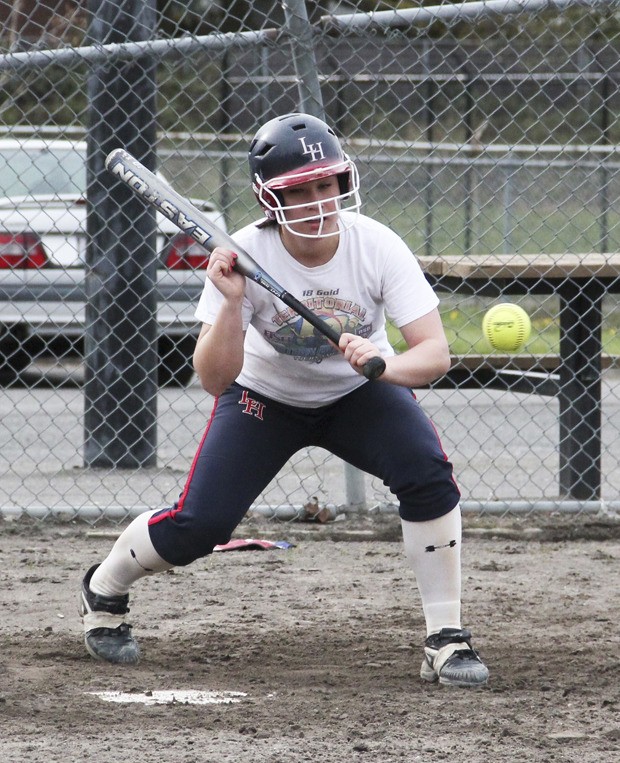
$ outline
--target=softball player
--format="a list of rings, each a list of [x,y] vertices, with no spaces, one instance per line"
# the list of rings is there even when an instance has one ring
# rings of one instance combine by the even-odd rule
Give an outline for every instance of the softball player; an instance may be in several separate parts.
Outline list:
[[[217,247],[210,258],[204,290],[195,313],[203,325],[194,352],[194,366],[204,389],[215,396],[214,408],[179,500],[174,506],[141,514],[125,529],[104,561],[88,570],[82,583],[81,608],[87,650],[93,657],[113,663],[137,663],[141,654],[127,619],[130,586],[141,577],[193,562],[227,541],[256,498],[292,455],[305,446],[318,446],[384,481],[398,499],[406,557],[415,574],[427,627],[421,676],[426,681],[465,687],[484,685],[489,674],[461,623],[461,537],[460,494],[434,428],[410,389],[429,383],[447,371],[451,358],[437,307],[439,302],[407,245],[387,227],[359,213],[360,202],[358,173],[330,126],[309,115],[294,113],[271,120],[259,129],[250,146],[249,161],[253,188],[265,218],[239,231],[234,238],[291,293],[343,333],[337,348],[266,290],[234,271],[235,252]],[[385,314],[399,327],[409,349],[396,356],[387,340]],[[370,382],[360,372],[362,364],[379,354],[387,361],[381,378]]]

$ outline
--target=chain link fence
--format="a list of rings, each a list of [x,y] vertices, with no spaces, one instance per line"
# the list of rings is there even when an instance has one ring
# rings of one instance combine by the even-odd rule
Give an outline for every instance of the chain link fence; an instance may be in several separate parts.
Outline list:
[[[192,314],[205,277],[198,252],[163,220],[152,218],[139,200],[113,198],[101,159],[106,147],[126,146],[231,232],[261,215],[249,185],[246,152],[258,125],[275,115],[297,110],[323,115],[334,125],[360,171],[365,212],[394,228],[410,244],[437,290],[453,356],[453,370],[431,388],[417,391],[455,467],[466,511],[498,513],[548,511],[575,513],[618,510],[620,421],[619,335],[620,245],[619,1],[611,0],[519,0],[419,5],[405,2],[249,2],[125,0],[0,2],[0,408],[1,515],[74,516],[123,520],[143,510],[175,502],[214,402],[195,381],[190,357],[199,328]],[[385,487],[317,448],[298,453],[260,498],[252,511],[284,519],[307,517],[324,507],[332,517],[345,509],[395,511]],[[482,316],[499,301],[518,302],[531,316],[533,331],[525,346],[515,354],[493,352],[481,333]]]

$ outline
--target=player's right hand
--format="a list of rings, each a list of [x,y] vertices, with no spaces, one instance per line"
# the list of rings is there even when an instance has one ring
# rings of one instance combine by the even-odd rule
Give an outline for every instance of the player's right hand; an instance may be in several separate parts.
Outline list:
[[[241,299],[245,291],[245,276],[237,272],[234,268],[237,255],[231,250],[220,247],[216,247],[212,251],[207,268],[207,276],[217,289],[228,299]]]

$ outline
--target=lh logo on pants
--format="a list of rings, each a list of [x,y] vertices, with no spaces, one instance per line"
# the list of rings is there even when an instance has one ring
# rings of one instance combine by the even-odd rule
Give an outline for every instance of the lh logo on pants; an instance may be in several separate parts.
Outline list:
[[[263,413],[265,406],[265,404],[249,397],[247,390],[243,390],[239,404],[244,406],[242,413],[256,417],[261,420],[263,420]]]

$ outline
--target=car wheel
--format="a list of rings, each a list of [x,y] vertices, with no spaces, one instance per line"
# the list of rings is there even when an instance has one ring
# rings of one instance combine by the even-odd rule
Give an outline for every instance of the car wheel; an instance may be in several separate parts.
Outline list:
[[[175,337],[161,336],[158,342],[159,357],[158,370],[158,383],[160,387],[171,386],[185,387],[191,382],[194,372],[192,361],[193,352],[196,342],[196,336]]]

